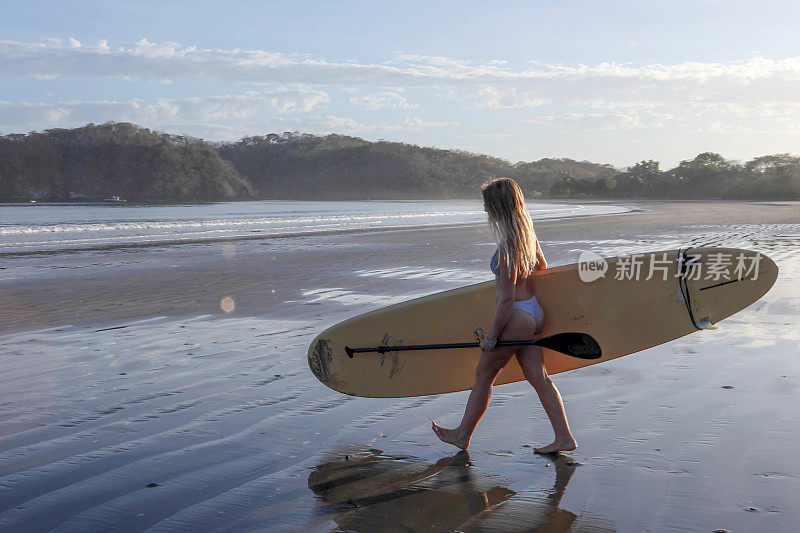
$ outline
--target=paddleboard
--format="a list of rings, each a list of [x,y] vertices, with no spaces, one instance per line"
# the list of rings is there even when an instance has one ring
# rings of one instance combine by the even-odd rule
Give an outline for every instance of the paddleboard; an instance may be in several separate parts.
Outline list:
[[[533,288],[546,316],[542,337],[562,332],[580,332],[590,334],[602,348],[602,358],[581,359],[543,348],[545,366],[551,375],[610,360],[643,350],[707,328],[757,301],[772,287],[778,275],[778,266],[763,253],[741,249],[704,247],[662,251],[609,258],[591,254],[578,263],[550,268],[534,273]],[[488,328],[495,309],[495,281],[488,281],[415,299],[376,310],[344,321],[325,330],[314,339],[308,350],[308,364],[315,376],[325,385],[344,394],[368,397],[405,397],[446,393],[470,389],[474,383],[475,370],[481,354],[478,348],[441,349],[347,354],[345,348],[475,342],[475,327]],[[525,378],[513,357],[496,378],[495,385],[515,382]]]

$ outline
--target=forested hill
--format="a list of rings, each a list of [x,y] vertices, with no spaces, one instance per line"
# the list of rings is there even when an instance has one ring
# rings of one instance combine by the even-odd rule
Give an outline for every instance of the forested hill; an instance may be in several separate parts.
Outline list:
[[[201,140],[155,132],[126,123],[107,123],[74,129],[55,129],[24,135],[7,135],[0,138],[0,201],[46,200],[51,201],[98,201],[115,195],[134,202],[163,202],[237,200],[256,197],[248,181],[242,178],[232,165],[221,158],[214,146]]]
[[[707,151],[664,172],[657,161],[643,161],[621,172],[609,165],[563,159],[548,159],[513,164],[503,159],[456,150],[445,150],[384,141],[374,142],[342,135],[315,136],[310,134],[288,133],[245,138],[233,143],[211,143],[198,139],[155,132],[131,124],[110,122],[102,125],[0,136],[0,202],[37,200],[58,201],[98,201],[116,195],[133,202],[191,202],[257,199],[398,199],[479,198],[479,185],[491,177],[507,176],[517,180],[528,197],[621,198],[677,198],[800,199],[800,158],[786,154],[763,156],[741,164]]]
[[[97,201],[116,195],[130,201],[148,202],[211,201],[254,199],[370,199],[476,198],[480,184],[490,177],[507,176],[517,179],[529,195],[544,195],[565,175],[592,180],[616,173],[612,166],[567,160],[546,159],[539,162],[513,165],[501,159],[459,151],[426,148],[400,143],[376,142],[340,135],[317,136],[295,133],[246,138],[234,143],[210,143],[197,139],[154,132],[131,124],[114,122],[73,129],[54,129],[36,133],[0,136],[0,201]]]
[[[481,183],[490,178],[504,176],[515,178],[529,195],[546,195],[552,185],[558,182],[565,173],[579,179],[595,179],[614,175],[617,171],[611,166],[568,160],[545,159],[538,162],[513,165],[502,159],[455,150],[428,148],[393,142],[369,142],[359,138],[337,135],[320,137],[307,134],[286,133],[244,138],[236,143],[219,145],[219,151],[223,158],[231,162],[254,186],[261,198],[324,199],[379,199],[400,198],[407,199],[476,197]]]

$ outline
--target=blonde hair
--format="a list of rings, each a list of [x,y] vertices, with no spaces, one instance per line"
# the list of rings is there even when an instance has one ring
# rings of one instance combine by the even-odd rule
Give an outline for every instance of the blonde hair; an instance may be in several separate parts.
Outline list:
[[[537,264],[537,253],[539,246],[531,218],[525,206],[524,195],[516,182],[508,178],[497,178],[486,181],[481,188],[485,207],[489,217],[489,223],[500,252],[504,257],[514,280],[529,276]]]

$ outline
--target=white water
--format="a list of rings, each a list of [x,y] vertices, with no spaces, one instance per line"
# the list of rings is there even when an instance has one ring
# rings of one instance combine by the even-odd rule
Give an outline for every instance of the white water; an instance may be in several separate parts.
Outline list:
[[[188,205],[155,206],[139,205],[104,205],[10,204],[0,205],[0,253],[89,249],[111,246],[167,244],[210,241],[220,239],[272,237],[332,232],[484,223],[486,216],[479,201],[398,202],[321,202],[299,201],[259,201]],[[564,204],[545,202],[529,202],[529,208],[535,220],[622,213],[630,211],[632,207],[603,204]]]

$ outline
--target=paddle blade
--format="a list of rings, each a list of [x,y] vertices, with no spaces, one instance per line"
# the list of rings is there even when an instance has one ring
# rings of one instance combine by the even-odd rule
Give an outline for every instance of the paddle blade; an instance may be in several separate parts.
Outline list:
[[[590,334],[575,332],[563,332],[546,337],[537,341],[537,345],[574,357],[584,359],[598,359],[602,357],[602,351],[596,340]]]

